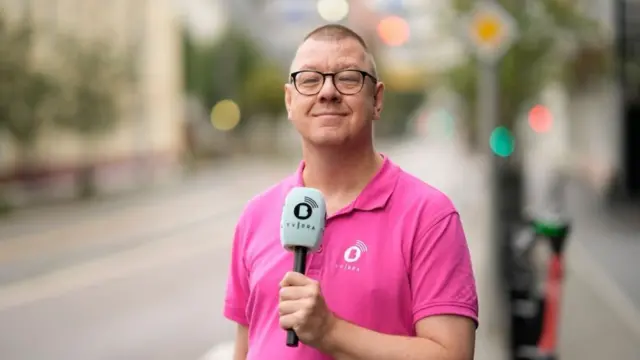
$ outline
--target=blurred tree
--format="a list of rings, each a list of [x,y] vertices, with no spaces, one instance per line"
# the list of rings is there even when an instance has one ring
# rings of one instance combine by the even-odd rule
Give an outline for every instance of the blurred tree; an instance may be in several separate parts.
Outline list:
[[[412,90],[406,91],[394,89],[385,90],[383,109],[381,116],[381,120],[375,124],[375,133],[377,137],[390,137],[401,136],[405,134],[407,130],[407,125],[413,114],[418,110],[425,100],[425,95],[423,91]]]
[[[35,165],[35,158],[34,147],[42,130],[43,123],[48,119],[51,102],[51,96],[58,91],[58,86],[54,78],[36,67],[33,60],[32,51],[34,40],[34,32],[30,17],[12,24],[0,11],[0,48],[2,52],[0,58],[0,110],[0,129],[9,133],[17,145],[18,157],[15,170],[18,176],[24,176],[29,177]]]
[[[183,34],[183,49],[185,69],[185,84],[187,92],[194,95],[209,109],[221,100],[228,99],[238,101],[244,85],[253,75],[253,70],[264,65],[265,59],[254,42],[242,32],[231,27],[216,43],[195,42],[186,29]]]
[[[194,96],[201,102],[203,106],[210,109],[216,102],[224,98],[223,90],[218,86],[214,80],[214,74],[215,70],[219,65],[219,60],[216,55],[216,44],[204,43],[199,43],[195,42],[186,29],[184,29],[182,39],[183,48],[184,80],[186,91]]]
[[[552,80],[561,81],[570,92],[582,87],[605,74],[611,65],[609,43],[605,39],[598,23],[584,14],[579,7],[579,2],[562,0],[497,0],[517,23],[518,36],[508,51],[500,61],[498,67],[500,107],[499,108],[500,124],[512,130],[517,118],[524,106],[529,105]],[[467,117],[472,135],[476,131],[477,125],[475,117],[477,89],[477,61],[473,56],[468,59],[445,74],[445,78],[454,91],[458,92],[466,102]],[[477,1],[471,0],[453,0],[453,5],[460,16],[469,12]],[[476,135],[469,140],[475,145]],[[458,23],[459,15],[454,22]]]
[[[247,144],[253,144],[254,149],[260,151],[278,152],[281,148],[279,138],[281,134],[281,128],[278,123],[284,118],[285,109],[284,100],[284,85],[287,79],[284,71],[273,63],[265,59],[261,64],[257,64],[251,69],[247,80],[243,82],[239,100],[243,113],[244,125],[255,125],[253,135],[257,133],[262,141],[248,141]]]
[[[277,119],[285,111],[284,102],[284,86],[286,78],[280,69],[274,64],[266,60],[260,64],[255,64],[249,71],[247,78],[242,84],[242,90],[239,98],[241,106],[245,110],[245,114],[249,117],[256,115],[265,115],[273,120]]]
[[[242,119],[232,132],[237,136],[242,135],[248,124],[261,118],[270,121],[278,119],[284,110],[283,87],[286,80],[283,73],[275,63],[265,56],[254,40],[243,32],[235,28],[230,28],[216,43],[196,43],[186,30],[183,34],[183,50],[185,69],[184,75],[187,92],[197,98],[206,109],[210,109],[221,100],[230,99],[236,102],[240,106]]]
[[[378,61],[378,78],[385,83],[385,88],[383,108],[380,121],[375,124],[375,131],[376,137],[392,137],[401,136],[405,134],[407,130],[407,126],[415,111],[419,109],[426,99],[425,89],[427,84],[427,77],[418,69],[414,69],[409,73],[399,72],[395,66],[397,65],[392,62]],[[376,59],[384,59],[384,57],[377,55],[382,51],[381,47],[374,50],[373,54]]]
[[[99,41],[91,42],[83,42],[77,39],[69,37],[60,38],[59,54],[69,59],[62,70],[58,75],[60,86],[55,98],[58,108],[54,115],[54,123],[62,129],[78,134],[83,141],[86,154],[83,165],[78,173],[79,196],[84,197],[95,195],[94,160],[94,147],[99,137],[114,129],[121,117],[122,102],[132,91],[136,75],[130,60],[117,54],[108,43]]]
[[[59,34],[53,34],[52,40],[60,42],[47,62],[58,61],[61,65],[57,71],[45,70],[37,61],[33,53],[37,34],[29,15],[20,21],[10,22],[0,11],[0,79],[0,131],[8,132],[17,145],[17,159],[15,170],[17,176],[28,181],[34,176],[37,163],[35,146],[47,122],[82,135],[87,147],[86,152],[92,154],[91,144],[95,143],[96,136],[104,133],[115,126],[119,111],[119,100],[124,94],[120,91],[125,82],[131,79],[132,72],[109,52],[109,48],[105,43],[85,44],[71,37],[62,38]],[[78,176],[80,193],[84,196],[92,194],[94,189],[93,166],[89,165],[80,170]]]

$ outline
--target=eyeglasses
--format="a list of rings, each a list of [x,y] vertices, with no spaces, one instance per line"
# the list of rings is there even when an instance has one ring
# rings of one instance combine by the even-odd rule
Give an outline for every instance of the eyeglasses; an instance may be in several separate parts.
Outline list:
[[[324,85],[327,76],[331,77],[333,84],[337,91],[344,95],[353,95],[358,93],[363,89],[365,78],[370,77],[375,84],[378,80],[372,75],[367,72],[358,70],[345,70],[334,73],[324,73],[316,71],[306,70],[290,73],[291,81],[298,92],[303,95],[314,95],[318,94]]]

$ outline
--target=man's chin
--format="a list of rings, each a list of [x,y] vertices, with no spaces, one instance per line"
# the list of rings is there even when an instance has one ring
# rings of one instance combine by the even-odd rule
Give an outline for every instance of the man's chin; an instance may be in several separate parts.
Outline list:
[[[326,133],[322,134],[317,134],[307,139],[308,142],[314,146],[319,147],[336,147],[344,145],[348,142],[348,137],[342,134],[332,133]]]

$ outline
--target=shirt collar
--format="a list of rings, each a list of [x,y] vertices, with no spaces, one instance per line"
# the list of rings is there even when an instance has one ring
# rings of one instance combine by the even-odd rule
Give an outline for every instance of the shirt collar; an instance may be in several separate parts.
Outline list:
[[[347,213],[353,210],[371,211],[385,207],[395,188],[400,170],[400,168],[388,159],[387,155],[381,154],[383,158],[383,164],[376,174],[365,187],[353,203],[339,213]],[[304,161],[301,161],[294,176],[294,182],[293,186],[304,187],[303,172],[305,165]]]

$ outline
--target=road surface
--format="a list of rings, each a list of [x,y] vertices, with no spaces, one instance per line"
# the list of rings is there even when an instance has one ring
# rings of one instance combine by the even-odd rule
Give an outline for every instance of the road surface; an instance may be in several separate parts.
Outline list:
[[[233,327],[221,317],[222,297],[234,224],[244,203],[254,194],[286,173],[289,167],[251,163],[252,169],[226,169],[227,181],[217,182],[210,174],[153,198],[141,198],[134,201],[121,200],[121,205],[99,204],[92,207],[66,207],[63,214],[55,208],[40,211],[39,215],[48,225],[41,225],[37,231],[30,231],[32,219],[18,217],[6,225],[0,244],[0,358],[4,360],[71,359],[197,359],[216,343],[231,340]],[[17,236],[19,223],[25,228],[25,235]]]

